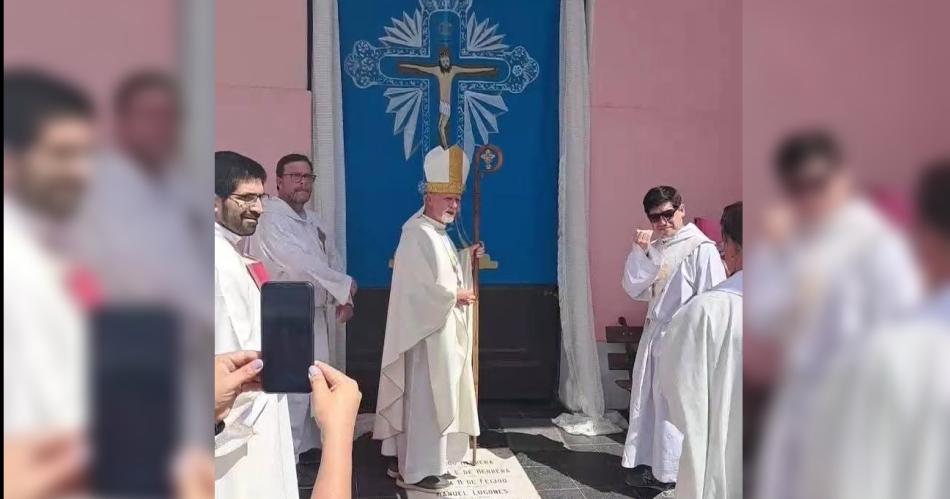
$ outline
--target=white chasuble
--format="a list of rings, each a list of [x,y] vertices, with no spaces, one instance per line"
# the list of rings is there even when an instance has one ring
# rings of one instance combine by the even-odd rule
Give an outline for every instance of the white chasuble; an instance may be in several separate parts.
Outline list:
[[[657,383],[668,408],[671,421],[684,435],[675,493],[676,499],[700,499],[738,498],[742,496],[742,350],[742,272],[739,271],[717,287],[694,298],[674,316],[658,349],[660,353],[657,369]]]
[[[456,301],[458,289],[471,289],[471,251],[457,251],[443,224],[422,215],[420,211],[405,223],[396,253],[382,360],[374,438],[383,441],[383,455],[399,457],[400,472],[407,483],[415,483],[428,476],[437,476],[446,472],[448,463],[460,461],[467,449],[468,436],[478,436],[479,428],[472,367],[472,306],[458,307]]]

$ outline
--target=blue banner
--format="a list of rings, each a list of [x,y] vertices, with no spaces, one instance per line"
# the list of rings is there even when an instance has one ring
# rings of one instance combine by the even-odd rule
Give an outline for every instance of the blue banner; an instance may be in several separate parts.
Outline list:
[[[505,155],[502,169],[482,178],[482,213],[481,234],[492,260],[498,262],[498,269],[481,272],[483,284],[556,284],[557,199],[559,112],[559,0],[339,0],[339,13],[346,176],[347,240],[348,271],[365,287],[389,287],[391,277],[390,261],[393,257],[403,222],[423,204],[417,187],[424,178],[422,162],[426,152],[443,141],[463,147],[470,156],[483,144],[497,145]],[[462,229],[471,237],[471,188],[463,196]],[[474,167],[467,181],[470,188]]]

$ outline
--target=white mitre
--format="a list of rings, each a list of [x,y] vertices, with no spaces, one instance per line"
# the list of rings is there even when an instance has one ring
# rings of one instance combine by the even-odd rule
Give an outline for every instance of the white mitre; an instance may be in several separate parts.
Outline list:
[[[439,145],[427,153],[424,160],[425,181],[425,192],[435,194],[450,194],[459,195],[463,193],[470,166],[470,160],[459,146],[454,145],[447,149]]]

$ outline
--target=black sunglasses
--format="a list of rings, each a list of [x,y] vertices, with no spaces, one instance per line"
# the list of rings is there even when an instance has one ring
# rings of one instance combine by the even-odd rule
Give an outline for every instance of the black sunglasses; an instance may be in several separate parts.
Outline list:
[[[785,182],[784,189],[787,194],[792,197],[800,197],[823,191],[826,187],[830,180],[828,176],[815,176],[795,179],[791,179]]]
[[[658,223],[662,220],[660,219],[670,222],[675,214],[679,209],[678,206],[671,209],[658,213],[648,213],[647,216],[651,223]]]

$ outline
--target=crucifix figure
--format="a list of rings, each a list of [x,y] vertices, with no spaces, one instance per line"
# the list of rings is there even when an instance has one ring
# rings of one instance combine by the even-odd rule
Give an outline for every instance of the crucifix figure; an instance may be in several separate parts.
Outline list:
[[[435,76],[438,82],[440,95],[440,101],[439,105],[440,117],[438,126],[442,148],[449,149],[448,128],[451,115],[451,101],[452,83],[455,77],[462,74],[493,76],[497,74],[497,69],[492,67],[470,67],[453,65],[448,46],[443,46],[440,50],[438,65],[425,65],[405,63],[401,63],[397,66],[401,72],[409,74],[422,74]]]

